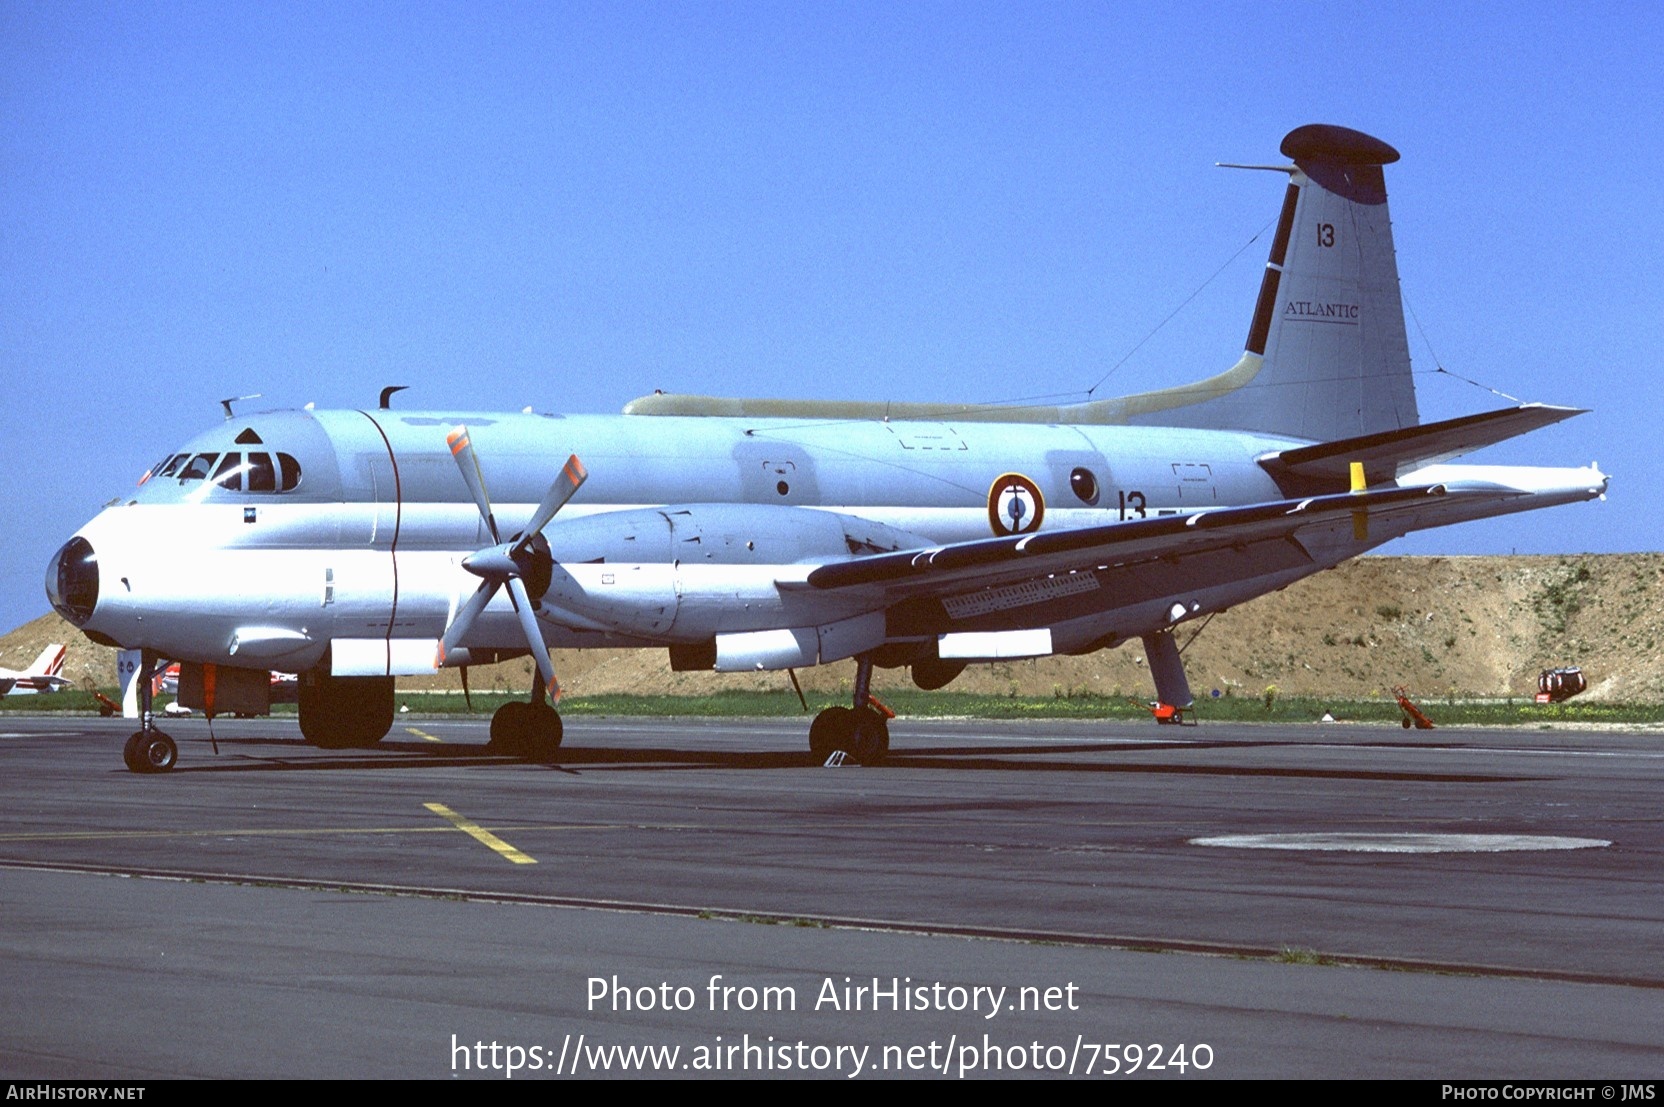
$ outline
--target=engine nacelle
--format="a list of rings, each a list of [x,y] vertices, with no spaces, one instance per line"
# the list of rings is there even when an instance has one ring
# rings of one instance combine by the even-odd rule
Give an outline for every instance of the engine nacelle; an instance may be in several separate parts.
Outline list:
[[[870,600],[801,588],[783,588],[778,581],[801,575],[800,565],[818,565],[862,555],[930,545],[926,539],[871,521],[812,509],[757,505],[694,504],[599,514],[553,524],[546,529],[556,564],[543,603],[562,622],[629,635],[693,641],[799,625],[807,635],[792,655],[849,656],[823,638],[841,638],[840,631],[817,631],[869,613]],[[774,662],[789,653],[780,642],[735,642],[733,667],[776,667]],[[872,636],[863,623],[862,649]]]

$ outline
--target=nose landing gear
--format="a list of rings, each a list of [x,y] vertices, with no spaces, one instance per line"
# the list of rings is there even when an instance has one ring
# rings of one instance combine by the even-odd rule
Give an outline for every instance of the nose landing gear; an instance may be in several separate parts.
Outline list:
[[[151,650],[142,650],[139,669],[133,679],[138,682],[137,693],[142,728],[129,737],[123,748],[124,763],[129,770],[136,773],[166,772],[174,767],[179,756],[175,740],[154,726],[153,707],[153,680],[158,660]]]

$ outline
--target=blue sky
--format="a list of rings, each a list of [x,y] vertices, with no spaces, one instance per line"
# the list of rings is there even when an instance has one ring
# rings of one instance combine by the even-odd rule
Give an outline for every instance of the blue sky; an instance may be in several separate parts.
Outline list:
[[[1175,384],[1226,369],[1239,355],[1265,255],[1283,184],[1273,175],[1214,169],[1214,161],[1276,162],[1282,135],[1304,122],[1334,122],[1381,136],[1404,154],[1387,176],[1424,419],[1489,409],[1502,400],[1432,371],[1439,365],[1521,398],[1590,407],[1595,413],[1474,456],[1474,461],[1576,465],[1596,460],[1615,477],[1610,500],[1416,536],[1387,552],[1489,553],[1658,550],[1662,498],[1657,487],[1658,337],[1664,333],[1664,10],[1653,4],[628,4],[91,4],[0,0],[0,363],[6,383],[0,629],[46,611],[40,580],[51,551],[159,456],[219,420],[218,398],[263,392],[259,406],[371,406],[383,384],[410,384],[403,406],[608,411],[651,389],[728,394],[975,401],[1082,392],[1109,373],[1100,396]]]

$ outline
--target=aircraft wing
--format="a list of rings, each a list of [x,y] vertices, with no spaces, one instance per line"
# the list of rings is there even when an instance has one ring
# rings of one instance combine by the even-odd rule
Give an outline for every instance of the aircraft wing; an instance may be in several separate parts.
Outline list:
[[[1383,538],[1442,521],[1453,509],[1463,514],[1491,514],[1502,500],[1531,498],[1532,491],[1491,482],[1465,482],[1460,485],[1434,484],[1323,496],[1201,511],[1190,515],[1151,518],[1076,529],[976,540],[917,550],[878,554],[819,566],[808,572],[802,583],[815,589],[878,588],[891,599],[1013,582],[1050,574],[1158,559],[1180,564],[1187,558],[1281,538],[1294,539],[1304,530],[1350,523],[1358,538],[1371,529]]]

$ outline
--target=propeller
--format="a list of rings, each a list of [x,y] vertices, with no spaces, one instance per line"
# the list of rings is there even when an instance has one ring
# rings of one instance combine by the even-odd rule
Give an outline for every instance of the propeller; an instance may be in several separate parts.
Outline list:
[[[464,638],[500,588],[506,589],[546,688],[558,700],[559,691],[549,652],[539,631],[527,582],[532,582],[538,599],[548,587],[554,562],[542,530],[587,479],[587,472],[577,455],[571,455],[544,497],[524,531],[502,541],[477,456],[467,427],[459,424],[446,438],[463,478],[485,522],[494,544],[466,557],[461,565],[483,582],[462,607],[439,642],[438,662]]]

